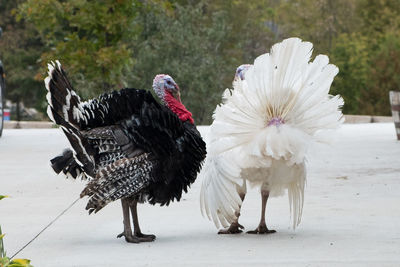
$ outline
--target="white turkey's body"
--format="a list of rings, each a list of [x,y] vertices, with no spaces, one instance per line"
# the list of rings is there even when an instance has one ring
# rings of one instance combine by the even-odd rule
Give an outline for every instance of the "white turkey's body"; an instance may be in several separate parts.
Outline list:
[[[288,166],[284,160],[273,160],[270,167],[260,167],[246,168],[241,170],[241,176],[244,180],[248,181],[251,187],[259,187],[269,191],[271,196],[280,196],[284,194],[284,190],[289,188],[291,184],[296,183],[301,180],[305,178],[305,167],[304,163]]]
[[[270,196],[280,196],[287,190],[294,228],[300,223],[304,197],[304,187],[306,179],[305,161],[308,148],[314,142],[320,141],[319,137],[323,130],[335,130],[343,121],[340,109],[344,101],[338,96],[329,96],[329,89],[334,77],[338,72],[337,67],[329,63],[327,56],[319,55],[311,63],[312,44],[296,38],[290,38],[273,46],[270,53],[259,56],[245,74],[245,80],[238,80],[233,83],[234,91],[225,90],[222,104],[215,109],[214,120],[207,138],[207,147],[208,153],[205,165],[202,170],[203,182],[201,192],[201,208],[203,213],[213,220],[216,226],[228,226],[237,220],[242,202],[242,197],[246,192],[246,181],[252,186],[258,187],[263,191],[268,191]]]

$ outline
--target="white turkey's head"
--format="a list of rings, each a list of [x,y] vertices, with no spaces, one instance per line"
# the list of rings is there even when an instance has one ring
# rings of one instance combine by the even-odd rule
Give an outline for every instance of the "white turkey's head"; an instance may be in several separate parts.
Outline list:
[[[239,66],[236,70],[234,79],[235,81],[241,79],[239,80],[244,80],[245,78],[245,74],[248,69],[253,65],[250,64],[243,64]]]
[[[176,82],[175,82],[171,76],[164,74],[159,74],[157,75],[156,75],[153,81],[153,89],[154,91],[163,103],[165,103],[165,99],[166,93],[172,94],[177,101],[181,102],[180,95],[180,89]]]

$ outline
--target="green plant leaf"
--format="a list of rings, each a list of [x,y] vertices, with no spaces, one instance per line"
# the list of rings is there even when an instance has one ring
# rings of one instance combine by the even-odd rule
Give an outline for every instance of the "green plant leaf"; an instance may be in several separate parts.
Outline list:
[[[0,195],[0,200],[4,198],[10,197],[6,195]]]
[[[0,238],[0,259],[2,260],[6,257],[6,253],[4,247],[3,240],[4,239]],[[2,234],[1,225],[0,228],[0,234],[3,238],[5,236]],[[0,265],[1,267],[5,264],[1,265]],[[1,261],[0,261],[1,264],[3,262]]]
[[[15,259],[11,261],[7,267],[34,267],[30,264],[30,260],[26,259]]]
[[[10,266],[8,265],[10,261],[8,257],[0,257],[0,266],[3,267],[3,266],[5,267]]]

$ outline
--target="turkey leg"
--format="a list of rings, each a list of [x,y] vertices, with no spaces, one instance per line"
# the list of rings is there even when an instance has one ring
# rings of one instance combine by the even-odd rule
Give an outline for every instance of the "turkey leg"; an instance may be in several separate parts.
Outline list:
[[[139,224],[137,213],[137,199],[133,199],[130,203],[130,206],[132,218],[134,226],[134,237],[137,237],[139,240],[139,242],[150,242],[155,240],[156,238],[156,236],[151,234],[149,235],[143,234],[140,229]]]
[[[243,232],[240,230],[245,228],[240,224],[239,225],[238,221],[240,214],[240,210],[241,206],[239,206],[239,212],[235,212],[235,214],[237,217],[235,221],[226,229],[221,230],[217,233],[220,234],[235,234]],[[242,203],[245,197],[245,193],[241,193],[243,194],[239,194],[240,197],[242,201]]]
[[[121,199],[121,202],[123,214],[123,219],[124,231],[116,237],[118,238],[122,238],[120,237],[124,236],[126,241],[128,242],[135,243],[139,243],[134,241],[137,241],[135,240],[134,239],[132,233],[130,221],[129,206],[129,202],[128,200],[124,198],[125,199]]]
[[[123,217],[124,231],[116,237],[119,238],[123,236],[125,237],[126,242],[132,243],[136,243],[153,241],[156,237],[153,235],[143,235],[140,231],[140,230],[137,217],[137,211],[136,207],[137,203],[137,200],[131,200],[124,198],[125,199],[121,199],[122,208],[123,212]],[[130,219],[129,209],[131,209],[132,213],[132,217],[134,225],[134,236],[132,233]]]
[[[266,225],[265,218],[265,214],[266,206],[269,195],[269,191],[263,190],[261,192],[262,203],[261,218],[259,225],[255,230],[246,232],[249,234],[267,234],[274,233],[277,231],[273,230],[269,230]]]

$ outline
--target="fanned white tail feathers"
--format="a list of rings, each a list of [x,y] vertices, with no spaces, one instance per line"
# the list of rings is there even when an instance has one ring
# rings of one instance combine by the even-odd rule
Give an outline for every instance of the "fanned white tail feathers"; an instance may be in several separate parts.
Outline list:
[[[290,183],[287,188],[288,190],[288,194],[290,210],[291,215],[292,219],[292,226],[294,230],[301,222],[304,200],[304,190],[306,179],[306,174],[304,169],[303,173],[299,174],[299,176],[297,176],[295,180]]]
[[[259,56],[245,74],[245,80],[236,80],[233,85],[232,96],[227,88],[223,96],[223,103],[216,108],[208,139],[208,156],[202,173],[203,183],[201,194],[201,209],[215,224],[225,226],[233,222],[236,217],[235,212],[239,212],[240,201],[232,197],[243,179],[257,185],[266,184],[273,195],[279,195],[283,189],[288,189],[290,205],[294,228],[300,222],[304,197],[305,172],[304,163],[307,151],[311,143],[318,141],[319,132],[338,128],[343,121],[340,109],[343,104],[342,97],[329,95],[329,90],[334,77],[338,72],[338,68],[330,63],[327,56],[318,55],[313,62],[309,62],[312,54],[312,44],[296,38],[290,38],[273,46],[270,53]],[[256,171],[263,173],[263,177],[254,178]],[[232,171],[221,170],[221,167],[236,170]],[[226,160],[230,164],[220,164]]]

